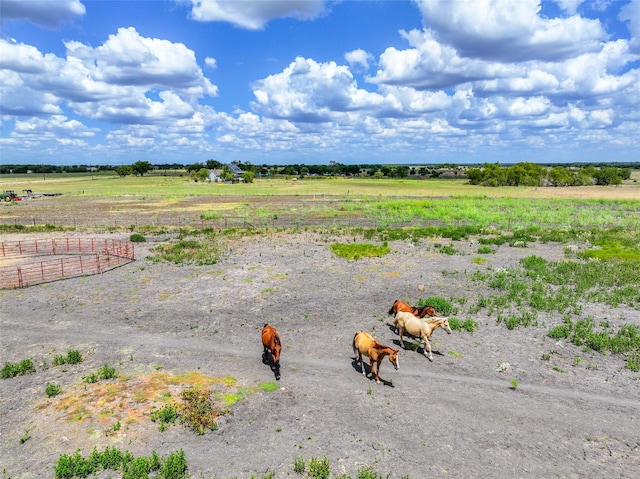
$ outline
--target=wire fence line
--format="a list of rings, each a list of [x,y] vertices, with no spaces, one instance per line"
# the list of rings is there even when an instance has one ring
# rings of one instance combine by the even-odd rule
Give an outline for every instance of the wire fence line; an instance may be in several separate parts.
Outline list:
[[[504,218],[500,224],[489,224],[458,219],[452,219],[448,221],[419,218],[408,220],[400,220],[396,218],[377,218],[365,216],[343,215],[330,217],[322,216],[286,215],[281,214],[265,217],[223,216],[212,218],[205,218],[195,215],[174,214],[166,215],[132,215],[123,214],[110,216],[90,215],[73,217],[49,216],[42,218],[31,216],[16,217],[9,220],[0,219],[1,224],[28,226],[40,226],[45,225],[62,228],[72,228],[102,231],[128,229],[132,231],[146,228],[191,229],[208,229],[220,231],[235,228],[241,229],[260,228],[302,229],[307,228],[331,229],[336,228],[340,229],[363,228],[367,229],[386,228],[427,227],[475,227],[509,232],[532,227],[543,229],[580,229],[588,226],[580,224],[551,224],[543,221],[535,222],[520,218]],[[640,227],[640,221],[630,228],[637,231]],[[617,226],[613,225],[598,225],[603,228]]]
[[[114,239],[78,238],[58,238],[43,240],[26,240],[7,242],[0,242],[0,257],[3,261],[18,262],[20,263],[0,267],[0,289],[13,289],[80,276],[100,274],[135,260],[135,255],[133,243]],[[36,256],[58,256],[40,261],[30,261]]]

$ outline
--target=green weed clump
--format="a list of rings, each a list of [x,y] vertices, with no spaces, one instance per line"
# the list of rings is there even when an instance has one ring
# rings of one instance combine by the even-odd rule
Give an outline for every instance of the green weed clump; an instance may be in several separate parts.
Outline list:
[[[62,393],[63,392],[61,386],[57,384],[53,383],[48,383],[45,389],[45,392],[49,398],[54,397]]]
[[[610,352],[613,354],[630,354],[626,361],[626,367],[635,372],[640,365],[640,332],[637,326],[629,324],[624,324],[614,333],[606,330],[598,331],[594,331],[594,318],[589,317],[575,322],[565,318],[565,324],[552,328],[547,332],[548,336],[554,339],[566,339],[575,345],[584,347],[604,354]]]
[[[184,390],[181,394],[181,398],[183,403],[178,410],[180,421],[188,427],[201,435],[207,430],[218,430],[217,417],[224,414],[229,413],[228,409],[217,409],[214,404],[211,389],[195,387]]]
[[[134,233],[130,235],[129,240],[132,242],[146,242],[146,237],[143,235],[139,233]]]
[[[330,248],[333,253],[340,257],[352,260],[357,260],[363,257],[381,257],[389,253],[391,250],[386,243],[380,246],[366,243],[354,244],[348,244],[334,243]]]
[[[469,332],[469,333],[473,333],[477,328],[478,324],[474,320],[468,319],[461,321],[456,318],[449,318],[449,325],[452,330],[465,330]]]
[[[441,297],[426,297],[418,300],[416,306],[419,307],[429,306],[433,307],[438,314],[438,316],[449,316],[456,313],[456,309],[454,307],[451,302]]]
[[[313,479],[329,479],[330,475],[330,466],[328,458],[325,455],[323,458],[319,458],[313,457],[309,460],[308,468],[308,472],[309,476]]]
[[[155,410],[150,413],[150,417],[153,422],[159,422],[159,431],[165,431],[169,424],[175,423],[178,418],[178,411],[176,406],[172,404],[168,404],[159,409]]]
[[[54,366],[57,366],[65,364],[77,364],[81,363],[83,359],[82,355],[79,351],[75,350],[69,350],[66,356],[62,355],[56,355],[53,362]]]
[[[24,359],[16,363],[6,362],[0,372],[0,378],[6,379],[7,378],[11,378],[22,375],[30,374],[36,372],[35,367],[32,360],[28,359]]]
[[[78,449],[73,455],[62,454],[54,466],[54,479],[67,479],[84,478],[102,471],[112,470],[120,472],[122,479],[148,479],[150,473],[155,473],[157,478],[170,479],[187,479],[187,463],[182,449],[172,452],[166,457],[159,456],[154,450],[150,456],[134,457],[129,451],[121,452],[120,449],[108,447],[101,453],[95,447],[87,458],[83,457]]]
[[[216,264],[220,257],[220,248],[214,236],[208,235],[201,241],[193,239],[183,239],[177,242],[159,245],[151,250],[155,254],[147,258],[154,262],[169,262],[177,264],[189,263],[193,263],[197,265],[209,265]]]
[[[295,473],[302,476],[307,470],[307,477],[314,479],[328,479],[330,476],[330,463],[326,456],[322,458],[311,457],[307,467],[304,460],[301,456],[297,456],[294,460],[292,468]],[[386,476],[379,473],[371,466],[366,466],[358,469],[356,474],[355,479],[388,479],[391,477],[389,473]],[[334,476],[334,479],[353,479],[350,474],[346,473],[339,476]],[[409,475],[405,475],[402,479],[409,479]]]
[[[83,381],[89,383],[95,383],[100,380],[104,380],[113,379],[117,378],[118,374],[115,368],[105,364],[104,366],[98,369],[96,373],[93,373],[87,376],[83,376]]]

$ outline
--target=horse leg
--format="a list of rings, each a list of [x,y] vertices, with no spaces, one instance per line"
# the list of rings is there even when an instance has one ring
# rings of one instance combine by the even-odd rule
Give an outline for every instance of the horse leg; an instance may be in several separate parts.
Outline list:
[[[380,381],[378,376],[379,366],[379,362],[378,365],[377,371],[375,367],[376,361],[372,358],[370,356],[370,367],[372,375],[374,375],[376,382],[376,383],[380,383]]]
[[[268,357],[269,359],[269,351],[267,347],[263,345],[263,354],[262,358],[263,364],[267,364],[269,362]]]
[[[403,339],[404,327],[402,326],[400,326],[399,330],[400,344],[402,348],[404,348]]]
[[[423,337],[424,343],[423,352],[426,357],[431,361],[433,360],[432,356],[432,352],[431,348],[430,343],[427,336],[425,334]],[[428,349],[428,356],[427,353],[427,347]]]
[[[358,361],[360,365],[362,374],[366,377],[366,373],[364,367],[362,353],[358,352]]]
[[[377,367],[375,375],[376,381],[376,383],[380,384],[379,373],[380,367],[383,357],[379,357],[377,361]]]

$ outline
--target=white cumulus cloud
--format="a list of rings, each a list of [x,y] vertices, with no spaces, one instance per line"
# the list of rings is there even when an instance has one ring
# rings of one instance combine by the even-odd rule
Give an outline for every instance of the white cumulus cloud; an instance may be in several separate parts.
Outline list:
[[[253,30],[262,29],[272,19],[290,17],[302,20],[309,20],[319,16],[325,12],[325,0],[246,0],[240,1],[218,0],[186,0],[191,6],[191,15],[194,20],[205,22],[220,21],[232,23],[240,27]]]
[[[86,11],[84,5],[78,0],[2,0],[0,7],[3,19],[29,21],[47,27],[57,27],[66,22],[71,21],[78,17],[84,15]]]

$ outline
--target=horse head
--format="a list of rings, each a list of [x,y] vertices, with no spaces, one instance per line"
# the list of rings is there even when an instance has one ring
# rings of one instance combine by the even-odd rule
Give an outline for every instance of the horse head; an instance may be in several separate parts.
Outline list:
[[[451,334],[452,331],[449,324],[448,319],[449,318],[445,318],[442,320],[441,327],[449,334]]]
[[[391,349],[392,352],[389,355],[389,360],[397,371],[399,368],[399,350],[395,349]]]

